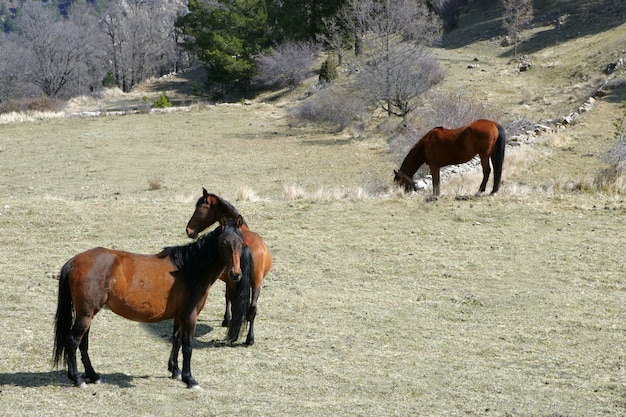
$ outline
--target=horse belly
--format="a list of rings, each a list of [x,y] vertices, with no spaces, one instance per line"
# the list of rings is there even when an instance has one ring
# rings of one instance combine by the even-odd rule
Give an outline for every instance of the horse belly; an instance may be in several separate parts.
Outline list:
[[[164,270],[135,260],[135,261],[121,267],[111,276],[111,283],[106,304],[115,313],[128,319],[141,322],[157,322],[173,318],[175,311],[172,307],[172,292],[175,285],[175,280],[168,267]]]

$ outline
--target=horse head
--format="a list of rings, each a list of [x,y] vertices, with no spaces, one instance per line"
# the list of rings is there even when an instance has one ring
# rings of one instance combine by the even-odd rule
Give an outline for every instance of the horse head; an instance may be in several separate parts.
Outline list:
[[[187,225],[186,229],[187,235],[191,238],[196,238],[200,232],[218,221],[219,211],[215,209],[218,203],[217,196],[208,193],[204,187],[203,189],[203,196],[199,198],[196,204],[195,210]]]
[[[222,222],[222,231],[218,240],[218,246],[219,256],[227,266],[228,272],[228,278],[233,282],[239,282],[242,277],[242,269],[241,260],[244,249],[243,236],[241,231],[241,227],[243,223],[243,219],[240,215],[236,220],[224,219]]]
[[[418,189],[417,185],[408,175],[403,172],[399,170],[394,170],[394,182],[399,185],[404,187],[405,191],[408,192],[413,191],[417,191]]]
[[[229,202],[214,194],[208,193],[206,189],[202,187],[203,195],[198,200],[196,204],[195,210],[186,227],[186,232],[189,237],[194,239],[204,230],[219,220],[222,227],[227,220],[236,220],[240,215],[234,206]],[[242,224],[247,229],[247,223],[242,218]]]

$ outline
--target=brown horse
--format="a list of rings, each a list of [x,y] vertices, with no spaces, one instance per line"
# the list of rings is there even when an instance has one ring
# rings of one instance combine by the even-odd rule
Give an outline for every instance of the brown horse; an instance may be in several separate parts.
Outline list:
[[[494,181],[491,195],[496,193],[499,189],[505,152],[505,131],[498,123],[488,120],[481,119],[463,127],[455,129],[446,129],[442,127],[436,127],[423,136],[410,150],[398,171],[394,170],[394,181],[399,185],[403,185],[406,191],[416,190],[417,187],[412,178],[421,165],[427,164],[431,171],[433,183],[433,195],[438,196],[440,192],[440,168],[449,165],[465,163],[478,154],[480,158],[483,174],[483,178],[478,193],[484,192],[491,171],[490,160],[494,171]]]
[[[259,235],[251,231],[244,220],[241,228],[245,245],[250,248],[253,260],[253,269],[251,278],[252,292],[251,301],[248,310],[249,329],[246,341],[248,345],[254,344],[254,322],[257,310],[257,301],[260,294],[262,280],[268,273],[272,265],[272,258],[269,250]],[[203,187],[203,196],[197,201],[195,210],[186,227],[187,235],[191,238],[196,238],[198,234],[216,222],[225,219],[231,219],[241,217],[232,204],[214,194],[209,193]],[[230,319],[229,294],[232,290],[232,283],[226,279],[222,279],[227,283],[226,298],[226,305],[223,326],[227,326]]]
[[[237,283],[233,286],[235,305],[228,340],[236,340],[243,320],[246,315],[250,294],[251,254],[243,244],[241,228],[243,218],[224,224],[197,241],[185,246],[170,247],[155,255],[143,255],[97,247],[75,255],[62,267],[59,282],[58,303],[55,321],[55,343],[53,360],[57,367],[61,359],[67,366],[67,376],[78,387],[86,387],[86,381],[100,383],[100,375],[95,372],[88,354],[88,342],[90,326],[94,317],[103,306],[108,306],[110,310],[123,317],[140,322],[157,322],[173,318],[174,324],[171,354],[168,363],[168,369],[174,378],[183,380],[189,388],[200,388],[191,374],[192,341],[195,333],[197,318],[206,301],[209,289],[219,276],[228,275],[230,280]],[[77,370],[76,348],[80,349],[86,375],[81,375]],[[178,366],[178,354],[182,344],[183,358],[182,373]]]

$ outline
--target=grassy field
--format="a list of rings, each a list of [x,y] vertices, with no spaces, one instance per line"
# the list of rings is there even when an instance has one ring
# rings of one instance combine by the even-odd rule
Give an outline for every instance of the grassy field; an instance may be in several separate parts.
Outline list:
[[[176,112],[98,117],[54,116],[0,124],[0,314],[0,414],[8,416],[58,415],[159,416],[168,415],[237,416],[626,416],[626,205],[623,193],[591,187],[604,166],[601,157],[613,140],[613,123],[622,115],[626,89],[614,90],[573,125],[532,145],[507,149],[501,192],[495,197],[473,198],[481,177],[474,173],[443,182],[441,199],[430,200],[427,194],[404,195],[392,186],[392,169],[399,165],[398,155],[390,151],[386,132],[373,128],[343,132],[293,124],[286,116],[286,99],[242,105],[196,105]],[[222,347],[213,342],[222,339],[223,284],[217,282],[201,315],[192,360],[193,373],[205,392],[195,392],[168,378],[167,363],[171,322],[149,325],[124,320],[106,309],[96,316],[90,336],[91,359],[106,383],[79,390],[70,385],[63,370],[52,369],[53,323],[60,266],[73,255],[96,245],[147,254],[188,242],[184,229],[203,186],[233,202],[271,249],[275,263],[261,290],[254,347]],[[441,89],[489,92],[484,100],[502,111],[503,119],[523,115],[534,120],[554,118],[578,106],[595,84],[592,78],[559,80],[568,71],[551,63],[522,75],[513,73],[505,57],[492,50],[493,23],[486,19],[489,30],[457,35],[441,53],[451,70]],[[579,57],[595,56],[590,46],[609,39],[613,52],[622,51],[624,24],[604,33],[589,31],[580,36]],[[128,107],[136,95],[72,103],[67,112]],[[572,42],[555,42],[534,53],[572,68],[567,54],[577,49]],[[465,62],[478,55],[483,71],[468,79]],[[605,51],[581,70],[592,74],[611,54]],[[159,94],[159,88],[148,86],[137,94]],[[476,18],[479,7],[463,18]]]
[[[499,197],[457,200],[454,195],[471,195],[480,178],[464,178],[466,185],[444,188],[444,197],[429,203],[424,195],[402,196],[391,189],[391,169],[395,163],[375,136],[358,140],[316,130],[289,128],[277,108],[254,106],[213,106],[189,112],[113,117],[60,119],[3,126],[0,223],[2,263],[0,302],[3,306],[0,372],[0,397],[5,415],[134,415],[161,415],[185,412],[194,415],[401,415],[626,415],[624,343],[626,339],[624,233],[626,210],[622,197],[588,193],[567,194],[520,188],[523,168],[509,174]],[[75,253],[99,245],[143,253],[155,253],[166,245],[187,243],[184,229],[202,185],[234,202],[271,248],[275,261],[260,298],[256,346],[249,348],[217,348],[212,341],[221,339],[222,287],[218,282],[200,319],[192,369],[206,392],[190,392],[181,383],[169,380],[166,365],[170,322],[151,326],[127,321],[106,310],[97,315],[91,334],[92,361],[107,383],[82,390],[71,388],[62,370],[52,370],[50,363],[58,268]],[[156,178],[162,187],[151,191],[149,183]],[[286,198],[298,189],[302,198]]]

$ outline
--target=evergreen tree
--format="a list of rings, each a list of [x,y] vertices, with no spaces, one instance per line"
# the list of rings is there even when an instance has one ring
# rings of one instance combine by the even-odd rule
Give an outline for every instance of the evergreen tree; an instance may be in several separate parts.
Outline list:
[[[301,40],[306,41],[314,39],[316,35],[325,33],[324,19],[329,19],[336,15],[341,6],[345,3],[345,0],[267,0],[269,20],[272,24],[275,36],[280,40],[284,39],[288,39],[297,41]]]
[[[190,0],[188,5],[189,13],[179,18],[177,24],[185,36],[184,46],[196,54],[207,70],[207,88],[219,97],[234,87],[240,87],[247,93],[255,70],[254,57],[269,46],[266,5],[264,0],[218,0],[210,4],[197,0]]]

